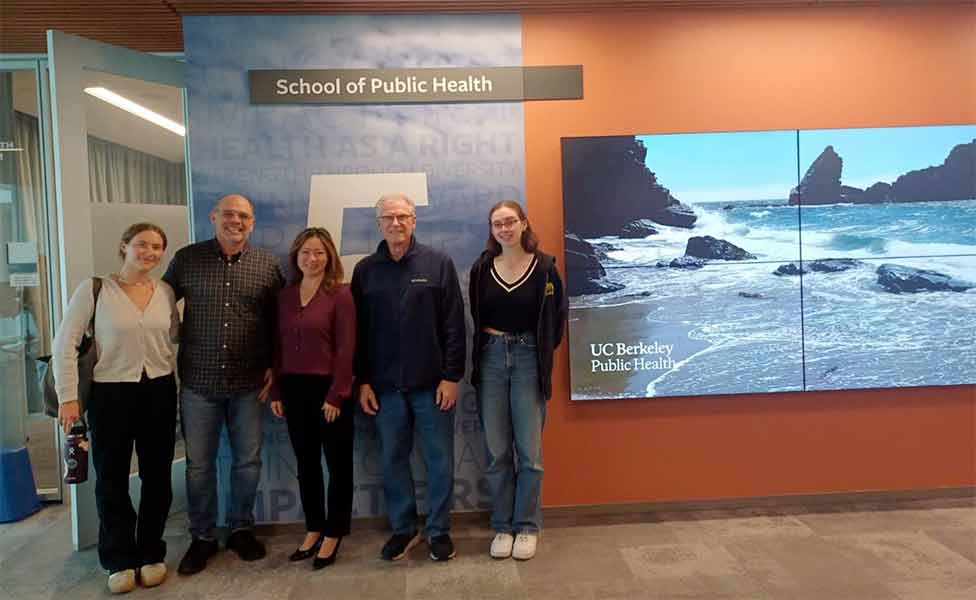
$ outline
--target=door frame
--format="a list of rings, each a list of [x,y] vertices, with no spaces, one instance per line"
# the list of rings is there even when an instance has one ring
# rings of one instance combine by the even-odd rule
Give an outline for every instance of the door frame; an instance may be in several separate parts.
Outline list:
[[[184,64],[175,60],[99,42],[53,30],[47,30],[47,38],[51,104],[55,202],[60,271],[60,306],[67,306],[70,295],[81,282],[93,274],[94,263],[89,185],[87,130],[83,85],[85,69],[162,84],[183,89],[184,123],[186,116]],[[72,524],[72,542],[77,551],[94,545],[97,540],[98,520],[94,497],[94,476],[87,483],[69,486]],[[171,512],[185,511],[185,459],[174,460],[171,472],[174,499]],[[136,473],[130,477],[130,494],[134,504],[138,506],[140,487]],[[192,213],[190,180],[187,176],[187,218],[192,233]],[[186,174],[189,174],[189,154],[185,151]]]
[[[38,233],[40,238],[47,241],[42,253],[49,258],[47,269],[47,296],[45,300],[48,322],[54,324],[62,313],[60,286],[59,263],[55,263],[54,258],[58,256],[57,218],[53,209],[54,202],[53,162],[51,128],[51,100],[48,73],[47,59],[42,55],[22,55],[0,54],[0,70],[23,71],[34,71],[36,85],[36,110],[38,117],[38,137],[43,187],[42,199],[43,223],[44,231]],[[55,487],[37,488],[38,498],[44,502],[62,502],[64,495],[63,483]],[[63,464],[60,458],[60,449],[59,429],[56,422],[51,421],[53,453],[60,459],[56,461],[57,481],[63,481]],[[48,417],[28,413],[28,420],[35,418],[44,419]],[[51,344],[52,339],[47,339],[46,343]]]

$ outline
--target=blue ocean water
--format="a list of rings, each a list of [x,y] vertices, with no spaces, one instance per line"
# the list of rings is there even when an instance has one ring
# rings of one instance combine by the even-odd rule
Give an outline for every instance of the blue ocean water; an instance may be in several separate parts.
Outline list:
[[[751,201],[694,205],[699,220],[694,229],[662,227],[659,234],[636,240],[607,237],[588,240],[607,249],[607,280],[625,286],[617,292],[571,298],[571,308],[601,307],[612,312],[614,306],[637,303],[647,307],[647,333],[674,323],[688,328],[688,339],[707,343],[672,372],[658,378],[647,390],[649,396],[819,389],[840,389],[973,383],[976,376],[976,291],[893,294],[877,284],[876,268],[883,262],[937,271],[976,284],[976,200],[869,205],[790,206],[784,201]],[[689,237],[707,235],[728,241],[758,256],[756,261],[712,261],[703,269],[688,271],[654,266],[682,255]],[[857,258],[862,265],[841,273],[809,273],[801,278],[772,275],[779,265],[800,259],[801,218],[803,261],[826,258]],[[586,341],[574,337],[570,320],[570,341],[574,347]]]
[[[874,205],[832,205],[803,207],[801,211],[804,251],[804,258],[819,258],[821,253],[832,255],[844,254],[858,257],[897,256],[923,256],[976,253],[976,200],[944,202],[893,203]]]
[[[885,258],[976,254],[976,200],[948,202],[900,203],[853,205],[847,204],[795,207],[781,201],[744,201],[724,203],[706,203],[693,205],[699,220],[693,229],[661,227],[661,234],[638,240],[622,240],[612,236],[591,241],[610,243],[620,250],[611,252],[605,266],[630,266],[653,263],[682,255],[689,237],[709,235],[728,241],[756,255],[759,261],[795,261],[800,259],[802,230],[802,256],[804,260],[827,258]]]

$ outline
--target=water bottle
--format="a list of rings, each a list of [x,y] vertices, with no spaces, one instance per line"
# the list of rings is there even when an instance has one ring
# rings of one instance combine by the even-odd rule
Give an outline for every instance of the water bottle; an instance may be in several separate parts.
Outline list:
[[[64,455],[65,471],[64,482],[71,484],[84,483],[88,478],[88,465],[89,441],[87,435],[87,428],[83,420],[77,420],[64,440]]]

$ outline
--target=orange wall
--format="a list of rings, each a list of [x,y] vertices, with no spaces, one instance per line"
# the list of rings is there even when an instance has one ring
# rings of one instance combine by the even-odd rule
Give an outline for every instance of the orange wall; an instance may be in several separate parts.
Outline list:
[[[976,123],[976,7],[947,6],[765,9],[666,9],[632,13],[523,16],[524,65],[583,64],[584,100],[525,103],[527,203],[545,248],[562,255],[561,137],[616,134]],[[568,399],[568,354],[565,344],[558,350],[554,396],[549,406],[545,436],[546,476],[543,502],[550,506],[702,499],[863,490],[899,490],[976,484],[976,386],[610,401],[571,403]]]

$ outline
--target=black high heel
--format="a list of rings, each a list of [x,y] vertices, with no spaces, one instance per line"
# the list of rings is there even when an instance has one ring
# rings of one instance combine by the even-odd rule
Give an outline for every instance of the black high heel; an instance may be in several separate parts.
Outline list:
[[[343,538],[339,537],[332,552],[328,557],[322,557],[316,556],[313,561],[313,570],[319,570],[333,564],[336,561],[341,543]],[[320,541],[325,538],[324,534],[320,540]]]
[[[320,534],[318,540],[309,548],[303,551],[300,547],[293,552],[288,558],[289,561],[294,562],[305,560],[313,556],[317,555],[319,549],[325,537],[324,534]]]

